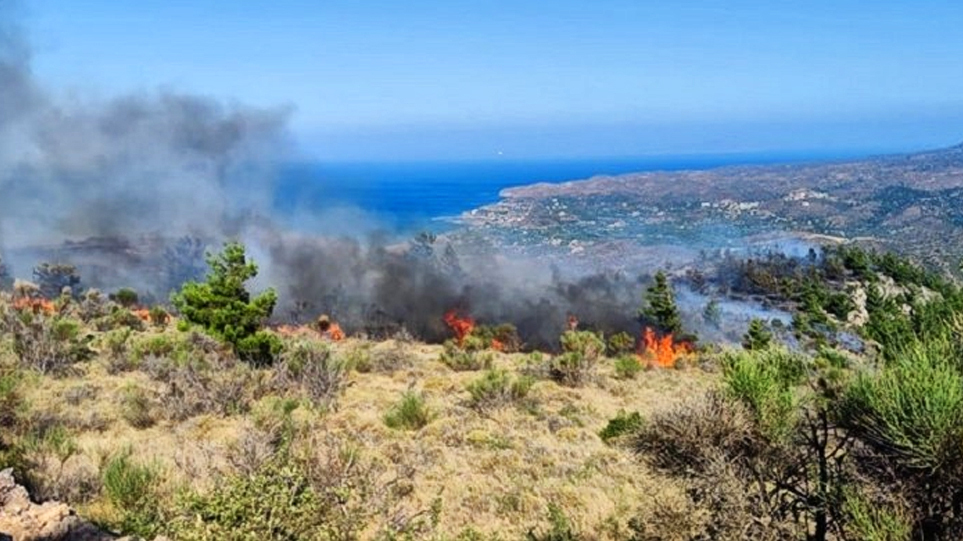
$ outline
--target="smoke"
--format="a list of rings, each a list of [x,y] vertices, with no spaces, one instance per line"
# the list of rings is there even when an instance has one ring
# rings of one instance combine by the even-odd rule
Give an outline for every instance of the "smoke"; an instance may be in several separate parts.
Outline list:
[[[382,239],[372,238],[364,242],[346,238],[339,239],[310,237],[291,233],[265,232],[254,243],[266,254],[265,283],[281,285],[279,316],[292,319],[303,319],[322,312],[330,314],[351,332],[363,331],[374,335],[389,334],[402,328],[425,340],[440,340],[450,335],[440,316],[450,309],[458,309],[484,323],[495,324],[506,322],[515,324],[524,340],[533,347],[556,347],[559,334],[566,327],[567,314],[577,314],[585,326],[609,332],[624,331],[637,333],[638,325],[634,316],[639,304],[643,280],[620,273],[603,273],[567,279],[556,269],[534,260],[504,258],[494,254],[472,257],[460,256],[444,242],[416,242],[413,246],[389,245]],[[294,305],[295,300],[308,301],[308,305]]]
[[[0,218],[0,248],[58,242],[66,238],[162,233],[171,236],[190,234],[212,237],[236,236],[248,217],[267,213],[273,197],[273,168],[284,156],[287,109],[265,110],[224,103],[204,97],[161,91],[107,99],[66,97],[44,87],[32,74],[30,48],[8,9],[0,8]]]

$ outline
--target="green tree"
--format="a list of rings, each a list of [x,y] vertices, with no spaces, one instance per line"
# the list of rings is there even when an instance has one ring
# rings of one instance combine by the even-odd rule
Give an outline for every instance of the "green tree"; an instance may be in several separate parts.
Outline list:
[[[270,364],[281,349],[280,339],[261,330],[262,324],[272,313],[277,301],[277,294],[272,288],[252,298],[244,284],[257,275],[257,265],[246,257],[244,246],[237,242],[226,243],[221,253],[208,255],[207,262],[210,269],[204,282],[189,282],[183,285],[180,291],[172,296],[172,303],[186,320],[203,327],[212,334],[232,345],[241,358],[254,364]]]
[[[708,324],[716,328],[719,328],[721,324],[721,319],[722,315],[720,305],[717,299],[713,298],[708,302],[704,308],[702,316],[704,321]]]
[[[750,350],[760,350],[768,348],[771,344],[772,340],[772,334],[765,322],[761,319],[757,318],[753,318],[750,322],[748,329],[743,338],[742,344],[745,349]]]
[[[643,322],[652,322],[666,333],[678,334],[682,333],[682,323],[678,308],[675,301],[673,290],[664,272],[660,271],[654,276],[654,283],[647,288],[645,295],[645,303],[639,314],[640,318]]]

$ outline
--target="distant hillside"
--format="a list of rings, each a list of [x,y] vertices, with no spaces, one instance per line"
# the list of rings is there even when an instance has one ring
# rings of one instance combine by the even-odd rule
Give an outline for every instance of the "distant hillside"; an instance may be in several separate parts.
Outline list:
[[[504,190],[500,202],[466,214],[464,223],[502,238],[507,244],[541,245],[575,241],[593,244],[631,240],[645,245],[682,243],[712,246],[730,244],[734,238],[776,231],[825,235],[863,240],[908,254],[944,269],[954,269],[963,250],[963,144],[948,148],[909,154],[820,163],[723,167],[709,170],[651,172],[599,177],[559,184],[538,184]]]

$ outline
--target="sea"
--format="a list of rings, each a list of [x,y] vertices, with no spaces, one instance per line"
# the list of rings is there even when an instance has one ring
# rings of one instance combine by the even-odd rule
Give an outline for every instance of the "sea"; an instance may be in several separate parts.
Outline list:
[[[385,162],[301,162],[287,165],[282,171],[274,205],[279,215],[291,217],[290,226],[297,228],[326,227],[338,229],[346,222],[362,220],[377,228],[399,232],[444,231],[456,225],[458,216],[464,212],[498,201],[500,191],[506,188],[542,182],[560,182],[589,178],[593,176],[654,171],[704,170],[723,166],[810,162],[849,158],[854,155],[810,153],[774,153],[650,156],[630,158],[584,159]],[[311,217],[328,217],[319,221]]]

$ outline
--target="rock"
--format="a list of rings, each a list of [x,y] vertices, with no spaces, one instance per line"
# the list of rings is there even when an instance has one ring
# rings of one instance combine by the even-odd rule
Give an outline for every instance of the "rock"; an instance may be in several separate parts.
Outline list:
[[[32,502],[26,489],[15,482],[12,469],[0,470],[0,541],[101,541],[114,540],[115,536],[106,533],[79,518],[68,505],[57,502],[48,502],[37,504]]]

